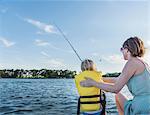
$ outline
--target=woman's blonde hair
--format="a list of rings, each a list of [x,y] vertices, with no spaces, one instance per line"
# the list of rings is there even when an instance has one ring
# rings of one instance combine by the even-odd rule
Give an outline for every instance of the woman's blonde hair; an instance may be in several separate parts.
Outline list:
[[[84,71],[88,70],[91,71],[96,71],[96,66],[93,61],[89,59],[84,59],[86,60],[82,61],[81,66],[81,70]]]
[[[126,40],[123,44],[123,48],[127,48],[130,52],[133,57],[143,57],[145,53],[145,49],[143,41],[139,38],[135,36],[136,37],[131,37]]]

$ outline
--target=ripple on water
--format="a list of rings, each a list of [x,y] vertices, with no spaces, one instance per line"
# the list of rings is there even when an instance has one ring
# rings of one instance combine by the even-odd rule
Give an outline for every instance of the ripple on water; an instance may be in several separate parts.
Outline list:
[[[1,79],[0,82],[1,93],[0,94],[0,113],[4,114],[13,115],[17,114],[22,115],[76,115],[78,95],[75,86],[74,81],[69,79],[62,80],[60,79],[10,79],[12,80],[6,79]],[[106,110],[108,114],[109,115],[117,114],[117,111],[114,98],[114,95],[110,93],[107,93],[107,103]]]
[[[8,106],[2,106],[4,107],[0,107],[0,113],[2,113],[7,111],[10,112],[8,111],[13,111],[14,109],[12,107]]]
[[[20,114],[24,113],[29,114],[27,113],[32,113],[32,109],[19,109],[17,110],[13,110],[8,112],[4,112],[4,114]]]

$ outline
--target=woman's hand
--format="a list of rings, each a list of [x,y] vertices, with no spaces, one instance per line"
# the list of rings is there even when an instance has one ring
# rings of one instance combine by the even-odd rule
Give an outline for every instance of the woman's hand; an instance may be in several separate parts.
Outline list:
[[[92,79],[88,77],[85,77],[86,80],[81,81],[80,84],[81,86],[86,87],[91,87],[95,85],[96,83],[97,82]]]

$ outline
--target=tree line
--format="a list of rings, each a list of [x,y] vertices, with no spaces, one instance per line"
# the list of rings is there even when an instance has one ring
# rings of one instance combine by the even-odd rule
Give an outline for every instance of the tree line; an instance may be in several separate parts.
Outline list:
[[[74,78],[75,75],[77,75],[77,72],[76,71],[66,70],[54,70],[44,69],[38,70],[34,69],[30,70],[19,69],[13,70],[15,69],[3,69],[5,70],[0,70],[0,78],[34,78],[32,79],[37,78]],[[108,73],[102,76],[105,77],[116,77],[120,75],[120,73],[116,73],[118,72],[114,73]]]

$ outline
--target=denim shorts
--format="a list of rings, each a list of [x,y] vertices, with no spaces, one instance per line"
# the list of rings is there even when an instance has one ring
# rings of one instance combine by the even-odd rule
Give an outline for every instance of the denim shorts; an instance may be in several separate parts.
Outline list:
[[[85,112],[83,112],[82,111],[83,115],[100,115],[102,111],[102,108],[101,110],[95,111]]]

